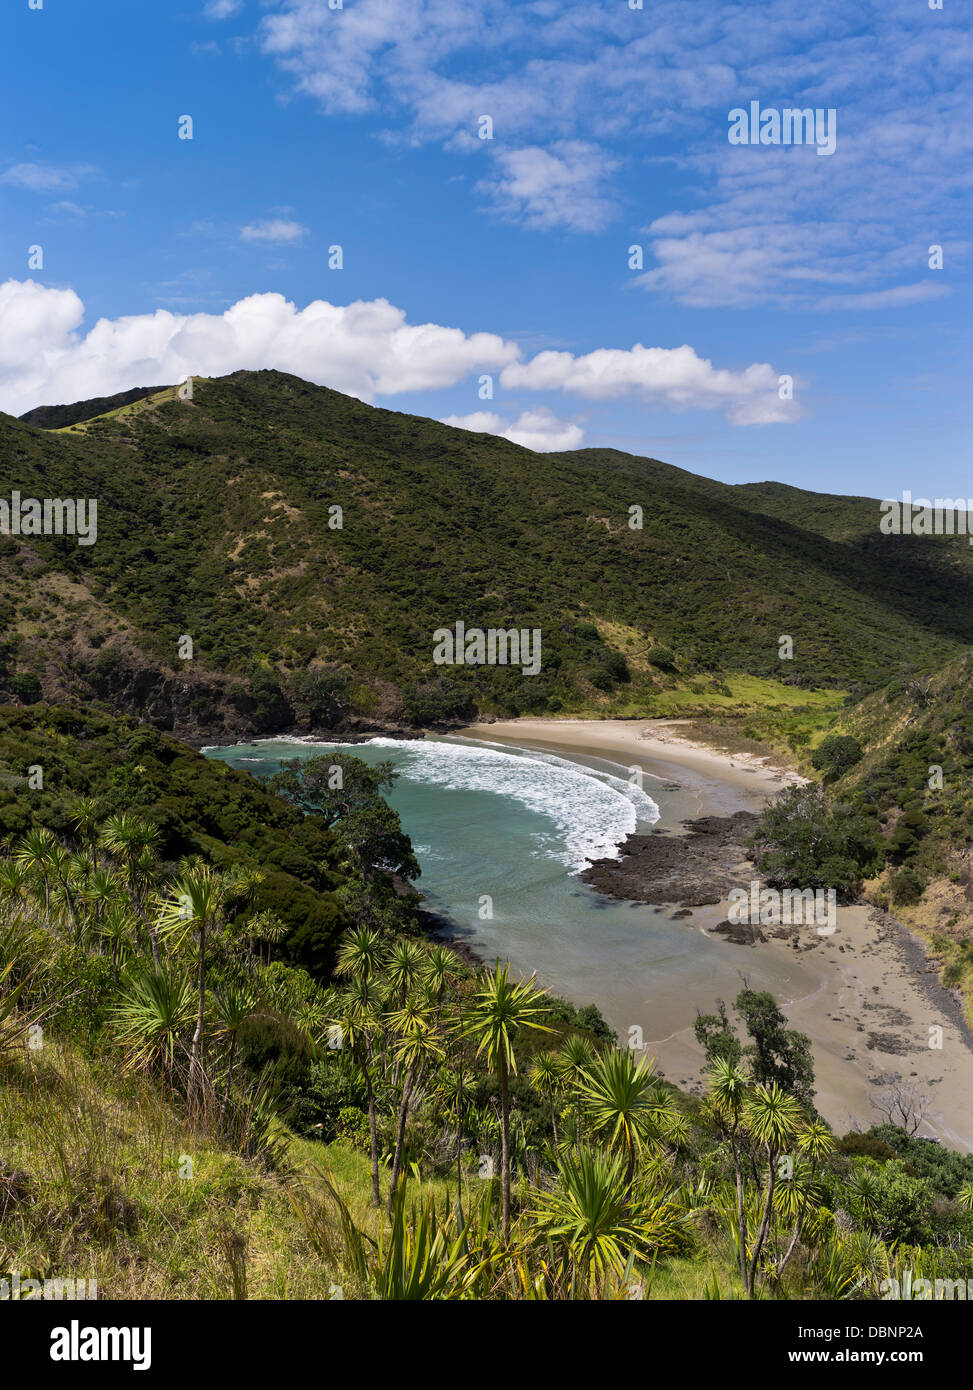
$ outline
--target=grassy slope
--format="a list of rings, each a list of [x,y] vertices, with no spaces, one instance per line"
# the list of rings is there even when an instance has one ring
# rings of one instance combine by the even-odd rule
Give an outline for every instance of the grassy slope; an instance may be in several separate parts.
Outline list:
[[[0,417],[0,444],[22,495],[99,497],[99,542],[87,550],[66,539],[0,541],[0,564],[8,671],[35,670],[47,690],[92,694],[117,705],[111,666],[134,655],[170,666],[173,682],[234,676],[245,682],[263,665],[286,689],[307,666],[337,664],[348,678],[353,708],[395,714],[402,689],[443,672],[431,663],[433,630],[462,619],[469,625],[542,627],[545,669],[534,681],[500,668],[449,671],[470,685],[482,709],[614,712],[619,702],[638,709],[668,689],[688,689],[693,672],[734,672],[811,687],[873,682],[908,663],[938,665],[973,640],[973,558],[962,539],[879,537],[875,503],[782,490],[766,493],[714,483],[656,461],[599,449],[539,456],[503,440],[372,407],[277,372],[260,372],[195,383],[193,403],[178,402],[172,388],[52,434]],[[602,693],[589,680],[612,647],[628,656],[635,680]],[[662,676],[643,659],[653,643],[674,649],[684,681]],[[176,662],[177,639],[194,636],[196,661]],[[778,637],[794,637],[794,661],[778,660]],[[644,530],[628,528],[629,507],[644,507]],[[331,505],[343,507],[343,529],[328,528]]]
[[[72,1050],[52,1043],[18,1066],[8,1067],[0,1085],[0,1147],[10,1198],[0,1237],[0,1265],[28,1277],[96,1278],[100,1298],[224,1299],[233,1297],[233,1281],[227,1251],[228,1236],[246,1240],[247,1293],[251,1298],[326,1299],[342,1271],[323,1268],[290,1204],[285,1180],[191,1132],[177,1113],[145,1082],[117,1076],[117,1069],[86,1060]],[[332,1152],[294,1139],[291,1164],[314,1182],[308,1160],[324,1158],[359,1217],[365,1218],[367,1160],[334,1144]]]
[[[291,1198],[316,1206],[322,1198],[322,1172],[339,1192],[358,1227],[377,1239],[384,1220],[370,1205],[371,1181],[367,1157],[344,1143],[324,1145],[292,1137],[284,1169],[272,1172],[221,1148],[187,1125],[147,1082],[118,1075],[117,1067],[85,1059],[69,1047],[50,1042],[24,1062],[8,1063],[0,1075],[0,1271],[17,1270],[22,1278],[96,1278],[101,1299],[228,1299],[235,1296],[229,1249],[241,1250],[249,1299],[330,1299],[351,1282],[339,1256],[330,1264],[313,1248]],[[734,1271],[703,1249],[696,1257],[658,1262],[651,1297],[700,1299],[715,1275],[725,1293],[736,1285]],[[421,1184],[443,1204],[453,1193],[447,1181],[432,1177]],[[335,1224],[332,1235],[340,1253],[340,1232]]]

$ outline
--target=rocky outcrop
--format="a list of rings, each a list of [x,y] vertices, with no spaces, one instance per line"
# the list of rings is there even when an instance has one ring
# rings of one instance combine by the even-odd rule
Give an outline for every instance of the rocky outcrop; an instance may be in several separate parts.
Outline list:
[[[685,822],[685,834],[672,835],[661,829],[646,835],[631,835],[620,847],[622,858],[594,860],[579,876],[596,890],[621,899],[660,905],[675,904],[688,908],[724,902],[730,889],[739,883],[739,864],[749,856],[746,843],[758,818],[751,812],[739,811],[728,817],[704,817]]]

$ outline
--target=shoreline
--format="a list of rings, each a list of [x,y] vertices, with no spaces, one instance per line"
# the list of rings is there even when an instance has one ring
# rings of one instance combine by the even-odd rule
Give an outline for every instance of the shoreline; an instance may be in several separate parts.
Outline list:
[[[954,1147],[973,1153],[973,1036],[954,994],[942,986],[922,941],[894,918],[865,902],[838,906],[836,934],[824,938],[806,927],[784,928],[748,946],[714,937],[713,929],[725,915],[725,903],[679,911],[687,927],[739,958],[739,971],[745,972],[750,950],[780,962],[797,958],[814,983],[793,998],[777,998],[791,1025],[812,1038],[818,1107],[839,1133],[884,1122],[874,1102],[886,1102],[894,1088],[915,1089],[929,1098],[919,1137],[939,1137]],[[470,740],[559,753],[569,758],[613,761],[646,774],[645,789],[652,796],[652,778],[670,795],[666,801],[668,842],[689,832],[683,821],[757,811],[780,790],[806,780],[770,756],[722,750],[684,736],[689,721],[541,719],[527,718],[474,725],[450,732]],[[701,1091],[700,1072],[703,1056],[692,1031],[696,1007],[687,999],[685,1025],[644,1044],[669,1080],[698,1095]],[[625,1023],[599,1004],[609,1023],[624,1030]]]

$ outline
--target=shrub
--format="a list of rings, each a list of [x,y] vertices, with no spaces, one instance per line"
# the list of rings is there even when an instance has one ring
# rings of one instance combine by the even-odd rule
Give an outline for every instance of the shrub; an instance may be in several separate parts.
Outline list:
[[[829,888],[848,893],[857,891],[864,876],[878,866],[879,852],[875,834],[868,820],[851,806],[831,802],[818,786],[791,787],[775,799],[761,814],[751,841],[756,866],[774,887]]]
[[[335,1125],[335,1139],[347,1143],[360,1152],[367,1153],[370,1148],[370,1134],[368,1116],[366,1112],[356,1106],[345,1106],[340,1109]]]
[[[671,650],[663,646],[656,646],[651,649],[647,655],[648,662],[661,670],[671,670],[675,668],[676,658]]]
[[[923,882],[911,867],[907,866],[891,876],[890,881],[891,900],[894,905],[903,906],[913,905],[919,901],[924,891],[925,886]]]
[[[606,656],[603,664],[613,680],[622,683],[628,683],[631,678],[629,667],[626,658],[622,653],[611,651]]]
[[[9,688],[24,704],[35,704],[41,699],[42,693],[40,682],[37,676],[32,671],[15,675],[9,682]]]
[[[882,1162],[896,1156],[896,1149],[872,1133],[848,1132],[837,1142],[837,1151],[845,1155],[866,1157]]]
[[[861,761],[864,751],[859,741],[851,736],[832,736],[825,739],[812,753],[811,761],[814,768],[823,773],[826,780],[833,780]]]

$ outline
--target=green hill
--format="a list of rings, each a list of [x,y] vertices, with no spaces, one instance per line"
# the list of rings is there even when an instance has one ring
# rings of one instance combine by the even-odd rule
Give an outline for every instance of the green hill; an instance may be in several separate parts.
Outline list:
[[[973,999],[973,792],[973,653],[968,653],[930,674],[895,680],[843,713],[834,732],[858,740],[862,758],[831,783],[834,796],[851,801],[875,822],[884,852],[884,872],[870,887],[870,895],[923,935],[941,964],[946,985],[960,986],[970,1007]]]
[[[0,839],[7,845],[32,828],[45,827],[64,840],[73,836],[78,798],[91,798],[101,815],[130,814],[159,831],[159,862],[170,866],[187,856],[198,856],[218,868],[247,867],[263,875],[255,897],[255,910],[276,913],[287,929],[287,947],[292,958],[320,973],[330,968],[336,941],[350,920],[334,894],[346,881],[334,835],[314,816],[308,816],[268,791],[260,781],[196,752],[175,739],[129,719],[117,719],[91,710],[41,705],[26,708],[0,708]],[[40,769],[40,786],[28,781],[31,769]]]
[[[195,382],[191,402],[168,387],[87,419],[93,404],[57,409],[70,426],[55,433],[0,415],[0,451],[8,495],[98,498],[98,543],[82,547],[70,536],[0,538],[0,683],[20,700],[83,698],[189,736],[226,736],[294,727],[345,728],[464,719],[475,710],[520,713],[652,710],[653,698],[681,683],[740,673],[806,689],[872,687],[910,666],[939,666],[973,643],[973,556],[964,538],[881,537],[876,503],[771,486],[731,487],[662,463],[605,449],[538,455],[507,441],[380,409],[281,373],[265,371]],[[541,628],[543,669],[533,678],[507,667],[438,667],[432,660],[434,630],[460,622],[480,628]],[[793,660],[778,658],[778,638],[793,637]],[[629,527],[634,506],[643,508],[643,529]],[[193,640],[192,660],[179,657],[183,637]]]

